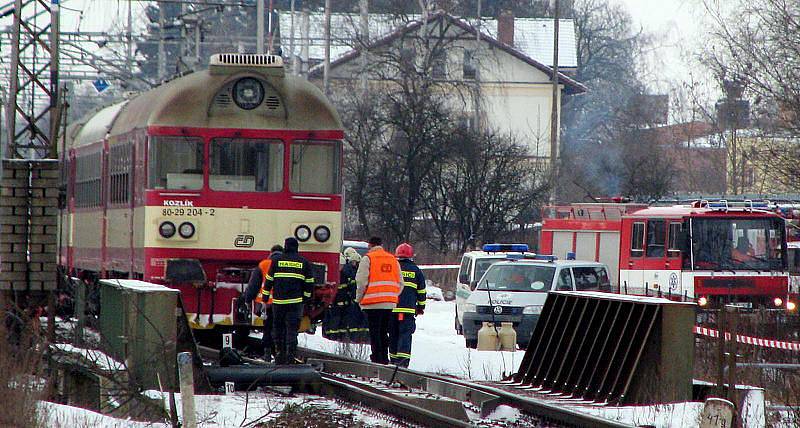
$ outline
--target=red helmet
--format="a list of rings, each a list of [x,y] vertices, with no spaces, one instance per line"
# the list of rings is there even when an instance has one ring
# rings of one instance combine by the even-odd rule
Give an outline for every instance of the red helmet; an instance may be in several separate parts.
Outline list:
[[[414,252],[413,248],[410,244],[406,243],[401,243],[403,244],[398,245],[395,251],[395,256],[399,258],[414,258]]]

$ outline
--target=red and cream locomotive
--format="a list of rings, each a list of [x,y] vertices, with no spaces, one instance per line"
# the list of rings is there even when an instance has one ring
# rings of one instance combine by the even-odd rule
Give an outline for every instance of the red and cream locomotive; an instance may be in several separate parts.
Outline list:
[[[314,264],[318,298],[331,299],[338,281],[342,222],[341,169],[343,128],[335,110],[319,89],[301,77],[285,75],[281,58],[273,55],[215,54],[208,69],[177,78],[125,101],[102,109],[71,126],[66,133],[65,154],[67,201],[61,220],[63,236],[60,264],[69,274],[106,278],[134,278],[179,288],[191,326],[197,329],[261,323],[258,317],[237,315],[235,300],[247,284],[249,272],[274,244],[282,243],[288,235],[299,239],[301,253]]]

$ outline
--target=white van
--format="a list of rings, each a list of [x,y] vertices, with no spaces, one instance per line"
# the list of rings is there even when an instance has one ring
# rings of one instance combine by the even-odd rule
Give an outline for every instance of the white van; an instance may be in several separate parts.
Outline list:
[[[495,263],[486,272],[462,307],[463,333],[467,347],[477,347],[477,333],[483,322],[512,322],[517,334],[517,344],[523,349],[527,346],[549,291],[553,290],[564,291],[611,291],[607,265],[598,262],[567,260],[561,261],[552,256],[522,256]]]
[[[500,261],[507,259],[509,252],[513,251],[519,255],[529,250],[527,244],[488,244],[483,246],[483,251],[472,251],[464,253],[459,270],[455,290],[456,299],[455,329],[458,334],[463,334],[463,307],[479,280],[491,265]]]

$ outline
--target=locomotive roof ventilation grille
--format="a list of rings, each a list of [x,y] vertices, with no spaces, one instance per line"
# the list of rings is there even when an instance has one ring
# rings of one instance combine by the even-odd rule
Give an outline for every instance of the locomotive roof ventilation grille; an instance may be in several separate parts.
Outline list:
[[[222,108],[226,108],[232,105],[232,99],[230,93],[226,92],[219,92],[215,97],[214,102],[218,107]]]
[[[281,57],[276,55],[262,54],[221,53],[212,55],[208,64],[212,67],[217,66],[237,66],[281,68],[283,67],[283,61]]]

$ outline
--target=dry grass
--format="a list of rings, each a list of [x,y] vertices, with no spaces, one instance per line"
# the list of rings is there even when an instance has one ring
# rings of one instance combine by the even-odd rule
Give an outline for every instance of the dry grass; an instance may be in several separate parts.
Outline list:
[[[43,426],[44,419],[37,407],[37,402],[45,398],[47,382],[43,370],[42,356],[41,351],[43,342],[34,323],[30,323],[30,318],[22,311],[14,309],[10,310],[3,309],[3,321],[0,325],[0,397],[3,397],[3,407],[0,413],[0,426],[21,427],[34,427]]]

